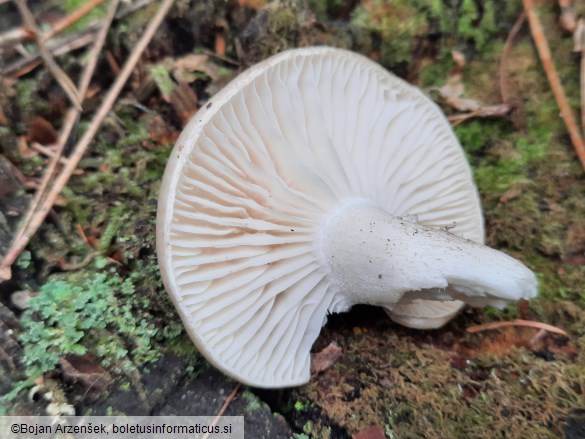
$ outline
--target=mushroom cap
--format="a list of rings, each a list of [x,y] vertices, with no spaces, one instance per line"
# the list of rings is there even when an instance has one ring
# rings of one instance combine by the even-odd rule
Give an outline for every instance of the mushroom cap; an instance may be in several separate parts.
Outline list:
[[[157,221],[157,250],[163,281],[194,343],[213,365],[241,382],[260,387],[286,387],[306,383],[310,377],[310,350],[329,312],[347,311],[355,302],[339,293],[332,283],[317,242],[328,213],[348,200],[367,199],[388,213],[399,216],[416,215],[420,224],[436,228],[449,228],[451,233],[483,243],[483,221],[479,199],[465,155],[441,110],[419,90],[391,74],[366,57],[341,49],[315,47],[286,51],[268,59],[238,76],[194,116],[179,138],[171,154],[161,188]],[[460,301],[438,302],[418,299],[410,303],[398,303],[388,312],[395,321],[412,327],[437,327],[449,320],[462,306]]]

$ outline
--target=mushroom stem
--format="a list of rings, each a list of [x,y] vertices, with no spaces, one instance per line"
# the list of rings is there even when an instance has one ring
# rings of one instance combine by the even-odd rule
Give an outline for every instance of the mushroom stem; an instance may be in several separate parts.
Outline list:
[[[519,261],[503,253],[483,245],[452,234],[445,230],[426,227],[418,223],[415,216],[396,217],[365,201],[346,203],[330,215],[321,229],[321,256],[329,268],[331,281],[338,293],[345,297],[352,303],[367,303],[391,308],[397,303],[407,303],[416,299],[422,299],[443,301],[457,299],[474,306],[504,306],[507,302],[537,296],[537,282],[533,273]]]

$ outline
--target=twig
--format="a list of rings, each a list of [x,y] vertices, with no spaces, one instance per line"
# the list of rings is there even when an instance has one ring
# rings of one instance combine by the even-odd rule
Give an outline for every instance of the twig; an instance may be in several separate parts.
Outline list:
[[[72,13],[60,20],[48,31],[39,36],[40,41],[45,42],[61,32],[65,29],[78,21],[89,13],[98,6],[102,4],[105,0],[91,0]],[[31,40],[35,40],[35,34],[29,29],[20,27],[0,34],[0,47],[10,45],[16,42]]]
[[[224,55],[219,55],[211,50],[205,49],[200,52],[211,57],[213,57],[225,62],[233,65],[237,67],[241,67],[241,63]]]
[[[86,28],[79,33],[56,40],[51,41],[46,45],[48,49],[54,57],[59,56],[84,47],[95,41],[95,37],[96,29]],[[16,78],[28,73],[42,63],[39,60],[40,56],[39,51],[29,54],[22,58],[15,61],[3,68],[0,72],[3,76],[10,76]]]
[[[510,95],[507,71],[507,62],[515,39],[526,19],[526,13],[523,11],[517,19],[509,33],[502,52],[499,69],[500,89],[502,100],[505,103],[509,103],[511,94]]]
[[[560,0],[558,1],[561,13],[560,19],[559,19],[561,27],[566,31],[571,33],[575,32],[576,26],[576,21],[574,8],[571,0]]]
[[[52,149],[40,144],[36,142],[32,142],[31,144],[30,142],[30,148],[35,150],[42,154],[43,155],[49,158],[54,158],[56,154],[56,151]],[[65,164],[67,160],[66,158],[60,157],[59,162],[63,164]]]
[[[219,421],[221,417],[237,393],[242,383],[238,383],[227,398],[226,399],[223,404],[211,425],[215,427]],[[208,439],[210,433],[208,432],[201,438],[204,439]]]
[[[68,112],[56,147],[38,188],[26,214],[15,237],[15,242],[20,240],[27,229],[31,220],[42,200],[46,192],[48,186],[54,178],[57,163],[63,160],[61,156],[73,129],[81,113],[78,108],[72,108]],[[106,37],[116,12],[120,0],[113,0],[110,4],[108,9],[106,18],[98,35],[94,45],[89,54],[89,60],[81,76],[78,89],[79,95],[83,98],[86,93],[97,64],[98,56],[105,42]]]
[[[512,107],[508,104],[504,103],[504,104],[493,105],[480,108],[476,110],[464,113],[453,115],[448,116],[448,119],[452,126],[454,127],[467,120],[476,117],[502,117],[506,115],[511,111]]]
[[[513,321],[493,322],[474,326],[466,328],[466,331],[470,333],[476,333],[488,330],[498,329],[504,327],[519,326],[535,328],[541,330],[545,330],[549,332],[565,336],[569,335],[563,330],[554,326],[545,323],[533,321],[523,320],[515,320]]]
[[[86,46],[95,41],[95,35],[101,27],[102,20],[97,20],[90,23],[83,29],[71,35],[65,36],[59,39],[55,39],[48,41],[46,45],[49,51],[55,56],[62,55]],[[38,60],[41,54],[37,51],[36,53],[28,54],[25,58],[17,60],[0,70],[0,74],[4,76],[12,76],[17,77],[22,75],[18,74],[25,69],[27,73],[38,65]],[[134,12],[151,4],[155,0],[138,0],[130,5],[120,9],[115,18],[120,19]]]
[[[62,171],[55,179],[50,187],[49,191],[31,219],[27,228],[11,246],[9,251],[0,266],[0,281],[10,279],[10,267],[28,243],[30,239],[41,225],[58,195],[66,184],[85,152],[127,81],[145,49],[172,5],[174,0],[163,0],[158,10],[127,60],[120,74],[116,79],[84,134],[75,146],[73,151]]]
[[[576,29],[574,35],[574,51],[579,52],[581,56],[580,75],[580,84],[581,106],[581,121],[582,129],[585,129],[585,18],[580,18],[577,24]]]
[[[112,53],[109,50],[105,52],[105,56],[108,63],[109,64],[112,71],[116,77],[120,72],[120,68],[117,62]]]
[[[40,36],[40,40],[44,42],[63,31],[65,29],[81,19],[88,14],[94,9],[98,6],[102,4],[105,0],[90,0],[79,8],[55,24],[51,29]]]
[[[543,31],[542,26],[534,9],[533,0],[523,0],[524,7],[529,22],[532,35],[544,69],[550,85],[560,110],[575,150],[584,169],[585,169],[585,144],[570,108],[552,59],[549,46]]]
[[[34,40],[34,34],[28,29],[21,27],[1,33],[0,36],[0,47],[9,46],[22,41],[30,40]]]
[[[0,109],[0,125],[7,126],[8,124],[8,120],[1,106]]]
[[[51,53],[47,48],[44,43],[39,37],[39,30],[35,20],[31,12],[26,3],[26,0],[15,0],[16,5],[23,21],[26,26],[34,32],[39,52],[44,62],[68,97],[75,107],[81,109],[80,99],[76,89],[72,81],[62,69],[58,65],[55,61]]]
[[[78,222],[76,225],[76,229],[78,233],[83,241],[87,246],[92,247],[90,244],[86,234],[85,233],[82,227]]]

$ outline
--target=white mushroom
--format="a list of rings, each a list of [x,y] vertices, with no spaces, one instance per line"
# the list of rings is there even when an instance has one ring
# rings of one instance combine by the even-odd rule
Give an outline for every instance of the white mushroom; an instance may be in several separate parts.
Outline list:
[[[426,96],[365,57],[346,51],[322,47],[287,51],[258,64],[236,78],[195,115],[178,140],[167,167],[161,191],[157,223],[158,256],[164,283],[193,341],[213,365],[242,382],[259,387],[287,387],[308,382],[310,375],[310,349],[329,313],[346,311],[357,302],[384,306],[395,321],[408,326],[426,328],[441,326],[459,310],[463,301],[475,305],[502,305],[507,302],[536,295],[536,280],[532,272],[510,256],[483,246],[483,223],[479,199],[463,151],[441,111]]]

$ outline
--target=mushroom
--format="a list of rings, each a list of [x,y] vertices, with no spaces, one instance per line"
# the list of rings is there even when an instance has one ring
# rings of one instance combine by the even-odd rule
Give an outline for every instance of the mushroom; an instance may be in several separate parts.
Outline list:
[[[330,313],[344,312],[360,302],[385,307],[396,322],[416,328],[434,328],[445,324],[463,304],[503,306],[506,302],[536,296],[536,278],[520,261],[482,245],[484,232],[480,202],[465,155],[443,114],[424,94],[365,57],[340,49],[317,47],[285,51],[247,70],[211,99],[192,119],[173,148],[161,188],[157,220],[157,249],[162,278],[192,340],[213,365],[243,383],[259,387],[277,388],[303,384],[310,379],[310,349]]]

